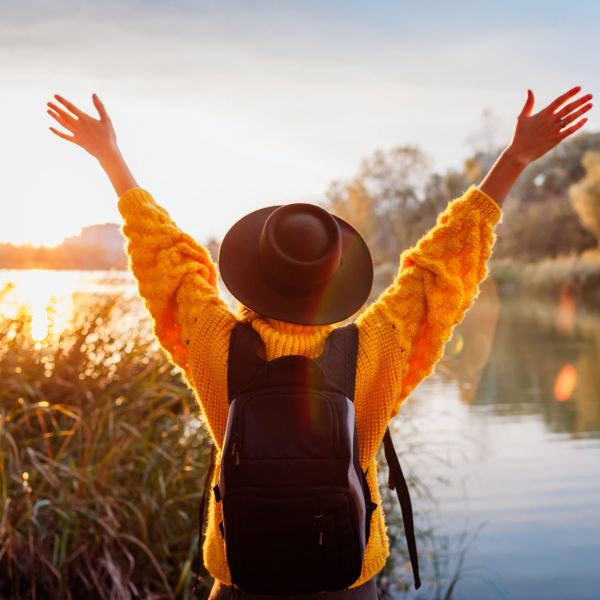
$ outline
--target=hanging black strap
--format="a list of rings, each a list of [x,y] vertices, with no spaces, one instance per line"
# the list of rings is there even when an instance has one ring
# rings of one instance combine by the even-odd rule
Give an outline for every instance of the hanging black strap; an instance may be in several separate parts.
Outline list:
[[[328,336],[322,354],[314,360],[323,372],[329,388],[345,395],[350,401],[354,402],[355,392],[356,370],[358,351],[358,327],[353,323],[344,326],[335,328]]]
[[[389,487],[396,490],[401,509],[405,533],[415,586],[415,590],[419,588],[421,584],[413,519],[412,505],[407,484],[402,471],[394,446],[389,428],[388,427],[383,439],[385,456],[389,469]]]
[[[212,479],[215,465],[215,459],[216,449],[214,443],[211,445],[210,464],[205,479],[203,493],[199,510],[199,527],[198,548],[196,552],[195,561],[195,566],[194,570],[195,574],[195,579],[193,587],[193,594],[199,594],[200,578],[199,574],[200,570],[200,558],[202,554],[203,534],[203,530],[205,515],[204,516],[208,493]]]

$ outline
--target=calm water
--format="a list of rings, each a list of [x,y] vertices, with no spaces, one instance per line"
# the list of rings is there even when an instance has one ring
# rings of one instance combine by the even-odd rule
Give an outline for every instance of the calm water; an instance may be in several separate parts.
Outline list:
[[[424,525],[428,514],[439,542],[436,553],[447,558],[446,573],[453,571],[464,548],[464,557],[454,598],[483,599],[491,598],[566,599],[600,598],[600,311],[585,311],[566,296],[557,304],[535,303],[521,299],[498,299],[493,285],[487,281],[479,299],[456,330],[434,375],[417,388],[394,421],[397,443],[405,469],[418,475],[438,502],[434,505],[426,498],[415,499],[418,525]],[[77,306],[77,291],[135,295],[133,281],[127,273],[0,271],[0,291],[8,281],[15,283],[0,299],[0,313],[12,314],[25,309],[33,314],[33,335],[41,341],[49,331],[65,327]],[[421,557],[425,573],[431,575],[433,563],[424,548]],[[409,593],[410,598],[435,597],[430,588],[422,593]]]
[[[456,565],[461,548],[460,535],[467,535],[465,558],[456,590],[456,598],[600,599],[600,312],[585,312],[566,297],[556,306],[506,298],[497,304],[490,286],[455,333],[463,349],[452,356],[450,343],[440,370],[419,386],[396,420],[412,415],[420,444],[433,452],[434,458],[405,456],[404,462],[428,483],[439,503],[433,520],[438,533],[448,535],[451,566]],[[437,476],[448,479],[448,483],[438,483]],[[469,356],[468,346],[479,348]],[[480,368],[470,368],[479,360]],[[409,597],[421,597],[414,591]]]

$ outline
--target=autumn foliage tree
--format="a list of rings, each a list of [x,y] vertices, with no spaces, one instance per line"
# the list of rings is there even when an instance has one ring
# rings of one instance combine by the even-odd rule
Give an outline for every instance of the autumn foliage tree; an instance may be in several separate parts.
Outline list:
[[[471,184],[478,185],[500,151],[492,151],[489,142],[484,144],[465,160],[463,169],[437,173],[430,170],[430,160],[415,146],[400,146],[387,151],[380,150],[363,160],[356,174],[351,180],[333,182],[327,191],[326,208],[351,222],[366,239],[372,252],[376,268],[395,271],[400,253],[415,243],[436,221],[438,215],[452,199],[461,196]],[[582,133],[525,170],[502,209],[503,216],[497,230],[498,237],[494,249],[494,259],[509,259],[520,262],[529,262],[569,255],[578,255],[598,245],[600,233],[600,133]],[[580,198],[581,209],[577,209],[569,199],[574,194]],[[598,151],[583,161],[582,156],[594,150]]]
[[[600,250],[600,152],[587,152],[582,159],[582,164],[587,174],[578,182],[569,188],[570,200],[582,223],[587,229],[593,233],[598,242],[598,250]]]
[[[401,251],[415,243],[422,234],[435,223],[437,215],[444,207],[452,195],[461,193],[465,183],[464,177],[457,173],[441,176],[431,172],[429,159],[415,146],[400,146],[386,152],[379,150],[369,157],[363,160],[355,177],[348,182],[333,182],[327,192],[326,206],[331,211],[355,225],[368,242],[376,265],[397,259]]]

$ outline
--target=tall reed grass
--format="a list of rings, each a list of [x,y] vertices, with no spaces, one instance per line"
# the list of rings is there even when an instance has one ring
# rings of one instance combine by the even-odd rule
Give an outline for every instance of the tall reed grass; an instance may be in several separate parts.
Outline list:
[[[78,313],[72,327],[44,343],[34,341],[30,334],[31,318],[24,312],[15,318],[0,320],[0,527],[0,596],[8,598],[190,598],[190,573],[197,548],[198,507],[208,458],[208,443],[196,416],[192,395],[160,354],[147,329],[125,315],[140,314],[122,300],[90,298],[87,306],[80,297]],[[109,324],[129,322],[127,334],[113,331]]]

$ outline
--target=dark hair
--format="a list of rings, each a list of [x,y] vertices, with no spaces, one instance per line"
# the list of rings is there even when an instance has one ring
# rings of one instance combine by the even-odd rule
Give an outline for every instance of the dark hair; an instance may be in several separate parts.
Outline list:
[[[239,321],[247,322],[251,320],[258,315],[257,313],[240,302],[238,301],[235,311],[235,315]]]

